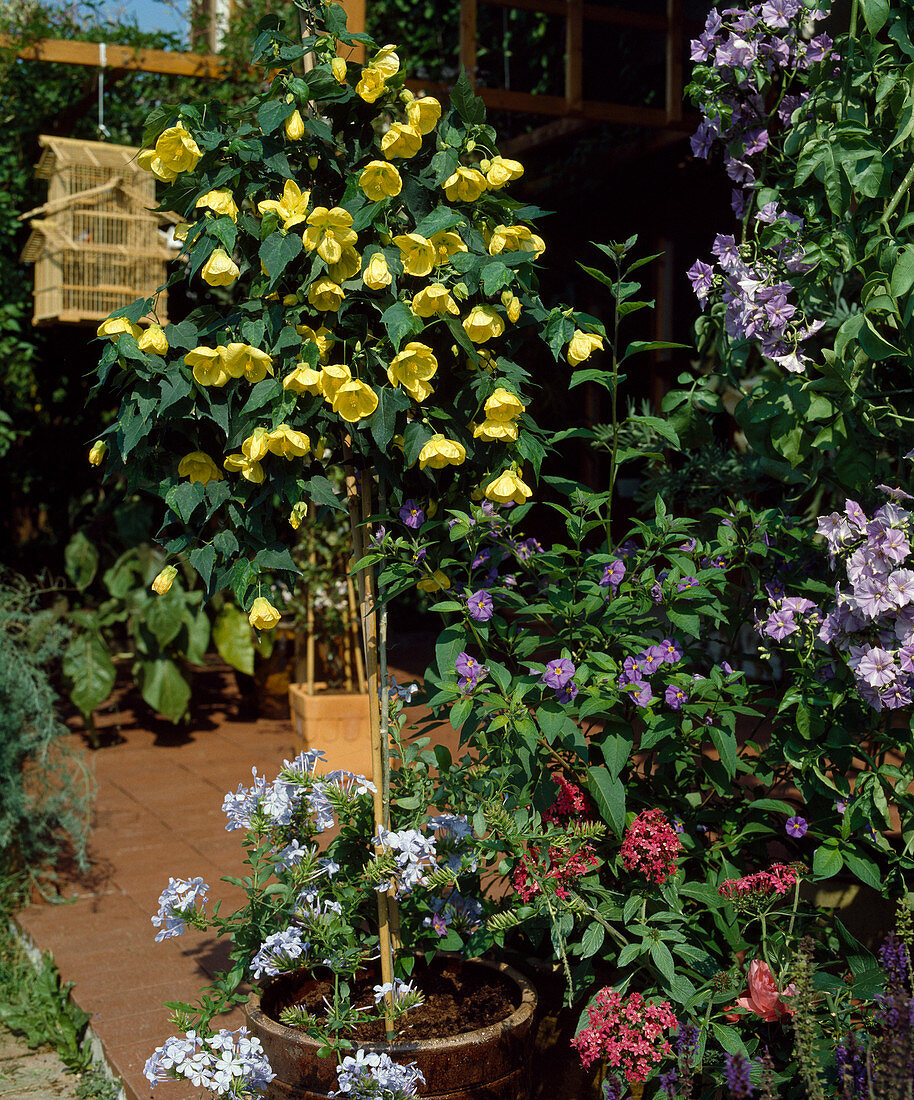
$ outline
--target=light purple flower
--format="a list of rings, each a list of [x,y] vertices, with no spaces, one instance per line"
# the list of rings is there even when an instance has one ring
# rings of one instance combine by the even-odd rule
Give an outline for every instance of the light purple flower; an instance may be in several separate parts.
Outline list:
[[[493,617],[493,601],[491,596],[486,590],[479,590],[471,595],[468,600],[467,604],[471,618],[477,622],[487,622]]]
[[[574,680],[570,680],[565,684],[555,690],[556,698],[559,703],[566,704],[572,702],[578,693],[578,687]]]
[[[692,266],[686,273],[691,283],[693,291],[701,304],[705,304],[713,287],[714,275],[714,269],[708,264],[697,259]],[[693,149],[696,155],[701,155],[698,151]]]
[[[561,658],[549,662],[545,668],[542,679],[547,686],[556,690],[565,686],[575,674],[576,668],[569,658]]]
[[[634,690],[630,692],[632,698],[636,705],[643,708],[648,706],[654,697],[650,684],[646,681],[637,681],[633,683]]]
[[[408,499],[403,504],[399,511],[399,517],[406,527],[415,530],[419,529],[425,521],[425,513],[414,499]]]
[[[785,830],[789,836],[799,839],[806,835],[808,828],[808,824],[805,819],[800,816],[794,816],[787,820],[785,824]]]
[[[792,611],[786,610],[780,610],[772,613],[762,627],[762,632],[777,641],[781,641],[786,637],[798,631]]]
[[[199,903],[201,909],[205,907],[209,886],[204,882],[202,877],[198,876],[190,880],[170,878],[168,885],[159,897],[159,910],[151,919],[151,923],[160,929],[155,938],[155,943],[182,935],[188,929],[183,913],[196,908]]]
[[[661,641],[659,648],[663,651],[665,663],[675,663],[682,659],[683,653],[682,645],[670,637]]]
[[[674,710],[681,710],[684,704],[688,703],[689,697],[682,689],[674,685],[668,685],[665,691],[664,698],[667,705]]]
[[[617,560],[605,566],[603,574],[599,582],[600,586],[616,589],[624,578],[626,570],[625,563],[621,560]]]

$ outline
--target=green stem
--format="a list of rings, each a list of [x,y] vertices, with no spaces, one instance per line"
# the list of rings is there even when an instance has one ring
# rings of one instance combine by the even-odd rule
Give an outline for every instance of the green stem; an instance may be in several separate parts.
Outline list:
[[[612,544],[611,527],[614,488],[617,476],[618,428],[618,387],[619,363],[618,358],[620,317],[619,308],[619,296],[622,279],[621,259],[616,258],[616,282],[614,296],[614,310],[613,333],[611,350],[612,360],[611,420],[612,430],[612,442],[609,484],[609,491],[605,524],[607,552],[609,552]]]

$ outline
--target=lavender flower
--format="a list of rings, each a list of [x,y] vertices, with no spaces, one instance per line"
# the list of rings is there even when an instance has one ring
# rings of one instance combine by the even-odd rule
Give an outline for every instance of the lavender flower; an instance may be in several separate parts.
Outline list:
[[[603,574],[598,584],[603,587],[610,587],[615,591],[621,583],[626,573],[626,568],[623,560],[616,560],[605,566]]]
[[[159,898],[159,910],[151,919],[151,923],[160,929],[155,938],[155,943],[182,935],[187,929],[186,919],[182,914],[193,909],[199,904],[202,909],[205,905],[209,888],[200,875],[190,880],[170,878],[168,885]]]
[[[265,940],[251,962],[251,974],[257,980],[264,975],[273,976],[296,969],[305,965],[310,944],[303,941],[301,930],[293,925],[284,930],[273,934]]]
[[[463,694],[475,689],[479,682],[488,675],[488,668],[466,653],[462,651],[458,656],[455,663],[455,669],[458,674],[458,687]]]
[[[161,1082],[186,1080],[195,1087],[207,1088],[217,1096],[230,1096],[239,1100],[259,1096],[275,1077],[258,1038],[252,1038],[244,1026],[233,1032],[224,1029],[205,1039],[190,1030],[184,1037],[171,1037],[145,1062],[144,1075],[152,1087]]]
[[[542,679],[547,686],[556,690],[564,687],[574,675],[576,670],[574,664],[568,658],[561,658],[549,662],[545,668]]]
[[[682,689],[674,685],[670,685],[665,689],[664,698],[666,703],[672,710],[681,710],[684,704],[688,703],[689,697]]]
[[[422,885],[425,881],[425,872],[437,865],[435,840],[426,837],[417,830],[408,829],[397,832],[387,830],[381,827],[377,836],[373,838],[373,843],[393,852],[396,869],[394,877],[395,892],[397,897],[410,893],[416,886]],[[380,892],[385,892],[391,888],[390,879],[384,879],[374,887]]]
[[[417,531],[424,523],[426,518],[424,512],[414,499],[407,499],[403,504],[399,511],[399,517],[406,527]]]
[[[486,590],[479,590],[471,595],[468,599],[467,604],[471,618],[477,622],[487,622],[493,617],[493,601],[491,596]]]
[[[569,680],[566,684],[556,689],[556,698],[559,703],[566,704],[572,702],[578,693],[578,686],[573,680]]]
[[[808,824],[806,820],[800,816],[794,816],[787,820],[785,824],[785,830],[789,836],[799,839],[805,836],[808,830]]]
[[[728,1053],[725,1056],[725,1080],[731,1096],[738,1099],[750,1097],[754,1091],[751,1084],[750,1073],[751,1068],[748,1060],[743,1053],[732,1054]]]
[[[407,1100],[418,1095],[417,1088],[425,1083],[425,1078],[414,1062],[407,1065],[396,1064],[386,1053],[367,1052],[359,1047],[354,1056],[345,1056],[337,1068],[339,1090],[331,1093],[332,1097],[347,1096],[354,1100]]]

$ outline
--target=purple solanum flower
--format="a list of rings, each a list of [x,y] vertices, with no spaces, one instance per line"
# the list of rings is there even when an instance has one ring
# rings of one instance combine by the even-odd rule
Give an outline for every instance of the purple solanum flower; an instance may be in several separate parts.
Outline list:
[[[788,819],[785,825],[785,830],[789,836],[799,839],[805,836],[808,830],[808,822],[802,817],[798,815]]]
[[[650,684],[646,681],[635,681],[633,684],[634,690],[630,692],[631,697],[637,706],[644,708],[647,707],[654,697]]]
[[[487,622],[492,618],[494,609],[491,595],[483,589],[472,594],[468,599],[467,604],[470,616],[475,622]]]
[[[547,686],[556,690],[565,686],[575,674],[576,668],[569,658],[561,658],[549,662],[545,668],[542,679]]]
[[[455,663],[455,669],[461,679],[461,690],[468,686],[472,689],[477,683],[488,675],[488,669],[474,658],[465,652],[461,652],[458,656]]]
[[[680,688],[674,685],[668,685],[665,691],[664,698],[666,703],[672,710],[681,710],[684,704],[688,702],[689,698],[687,694]]]
[[[682,647],[678,642],[671,638],[665,638],[659,644],[659,648],[664,652],[664,662],[669,664],[676,663],[682,659],[683,653]]]
[[[425,521],[425,513],[414,500],[408,499],[403,504],[399,511],[399,518],[407,527],[413,530],[417,530],[422,526]]]
[[[624,577],[626,570],[625,563],[621,560],[616,560],[604,567],[603,575],[598,583],[603,587],[611,587],[615,590],[619,585]]]
[[[578,693],[578,687],[573,680],[569,680],[566,684],[556,689],[556,698],[559,703],[566,704],[572,702]]]
[[[786,637],[797,632],[798,628],[795,622],[793,611],[783,609],[772,613],[762,626],[762,633],[771,637],[776,641],[781,641]]]

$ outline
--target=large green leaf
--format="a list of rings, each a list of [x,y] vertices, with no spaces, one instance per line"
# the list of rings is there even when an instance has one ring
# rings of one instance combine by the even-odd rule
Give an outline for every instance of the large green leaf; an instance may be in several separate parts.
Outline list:
[[[613,829],[617,836],[621,836],[625,826],[625,816],[626,794],[624,784],[617,778],[612,777],[605,767],[588,768],[587,779],[587,786],[603,818]]]
[[[167,594],[151,601],[143,620],[144,624],[154,636],[162,651],[177,637],[182,625],[185,611],[182,591],[173,587]]]
[[[84,591],[95,577],[98,569],[99,559],[98,551],[83,531],[77,531],[70,540],[64,551],[64,561],[66,573],[79,591]]]
[[[225,604],[216,618],[212,633],[213,641],[220,656],[227,664],[240,671],[253,676],[254,666],[254,646],[251,629],[246,614],[233,604]]]
[[[143,699],[157,712],[176,724],[186,714],[191,695],[191,688],[175,662],[166,658],[160,658],[153,660],[139,662],[135,670]]]
[[[70,699],[87,718],[108,697],[114,685],[116,671],[110,655],[100,635],[92,630],[76,635],[69,644],[63,658],[63,673],[69,685]]]
[[[194,615],[186,611],[184,621],[187,628],[187,647],[184,655],[189,662],[196,665],[202,665],[209,645],[211,630],[208,616],[205,611],[201,610]]]

